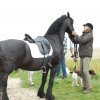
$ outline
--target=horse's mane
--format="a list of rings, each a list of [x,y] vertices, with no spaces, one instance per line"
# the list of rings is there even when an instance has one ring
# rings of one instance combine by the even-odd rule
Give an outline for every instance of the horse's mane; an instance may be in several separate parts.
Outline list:
[[[46,33],[46,35],[49,34],[49,35],[54,34],[58,34],[58,33],[63,22],[67,17],[66,15],[63,15],[57,19],[53,22],[49,28]]]

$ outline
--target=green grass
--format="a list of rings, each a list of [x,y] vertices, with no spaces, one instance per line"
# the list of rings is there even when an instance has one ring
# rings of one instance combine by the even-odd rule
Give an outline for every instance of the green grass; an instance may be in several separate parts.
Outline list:
[[[72,82],[72,79],[70,74],[66,79],[59,78],[55,78],[55,80],[53,88],[53,94],[55,95],[56,99],[57,100],[100,100],[100,71],[99,73],[100,69],[100,59],[93,59],[90,66],[91,66],[91,69],[94,69],[96,73],[96,75],[92,81],[93,87],[93,91],[91,93],[87,94],[83,94],[83,90],[82,92],[80,85],[79,87],[75,86],[73,87],[71,86]],[[27,76],[28,78],[27,73],[26,71],[18,70],[16,73],[16,71],[11,74],[10,76],[13,77],[20,77],[22,79],[22,83],[21,86],[25,88],[35,88],[37,91],[41,83],[42,72],[40,71],[36,72],[33,74],[33,78],[35,86],[34,87],[30,87],[28,83]],[[71,60],[67,60],[66,62],[68,67],[71,71],[73,68],[74,62]],[[45,91],[46,91],[48,84],[48,79],[45,87]],[[79,69],[79,62],[78,60],[77,69]],[[49,77],[48,78],[49,80]]]

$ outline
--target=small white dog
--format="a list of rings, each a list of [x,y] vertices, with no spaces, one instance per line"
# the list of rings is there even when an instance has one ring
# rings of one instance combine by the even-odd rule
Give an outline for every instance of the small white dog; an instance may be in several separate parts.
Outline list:
[[[79,86],[78,81],[78,74],[74,72],[71,73],[70,71],[71,75],[72,73],[73,83],[72,81],[72,85],[73,87],[76,83],[77,86]],[[82,78],[80,76],[80,82],[82,87]]]
[[[81,74],[82,73],[78,70],[77,70],[73,72],[70,72],[72,75],[73,80],[72,85],[73,87],[75,83],[78,87],[79,86],[78,81],[79,78],[81,86],[83,86],[82,82],[83,83],[82,81]],[[89,73],[91,76],[92,79],[94,75],[96,75],[94,71],[95,70],[89,70]]]

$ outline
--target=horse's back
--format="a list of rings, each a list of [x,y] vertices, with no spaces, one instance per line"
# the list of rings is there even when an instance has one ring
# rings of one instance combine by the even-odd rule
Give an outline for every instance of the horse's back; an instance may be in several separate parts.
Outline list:
[[[5,53],[9,53],[7,52],[12,53],[16,53],[14,52],[18,53],[16,52],[17,50],[19,54],[22,50],[24,53],[26,43],[24,41],[12,39],[8,39],[10,40],[1,41],[0,43],[0,47],[4,54]],[[19,50],[20,50],[20,51],[19,52]]]
[[[25,42],[21,40],[13,39],[9,39],[7,40],[2,41],[1,40],[0,45],[10,46],[14,46],[18,44],[18,45],[23,44],[25,44]]]
[[[24,41],[20,40],[12,39],[8,39],[10,40],[1,41],[0,44],[0,58],[3,59],[5,58],[6,60],[13,63],[17,62],[19,62],[17,63],[22,62],[23,59],[24,61],[26,54],[26,52],[29,52],[30,54],[30,48],[29,50],[28,46]]]

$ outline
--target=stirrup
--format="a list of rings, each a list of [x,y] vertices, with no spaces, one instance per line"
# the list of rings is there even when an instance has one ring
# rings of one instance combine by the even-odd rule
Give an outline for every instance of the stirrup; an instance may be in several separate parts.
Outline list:
[[[41,69],[43,72],[44,73],[46,73],[46,67],[44,66],[42,66]]]
[[[49,67],[52,68],[52,67],[51,63],[48,63]]]

